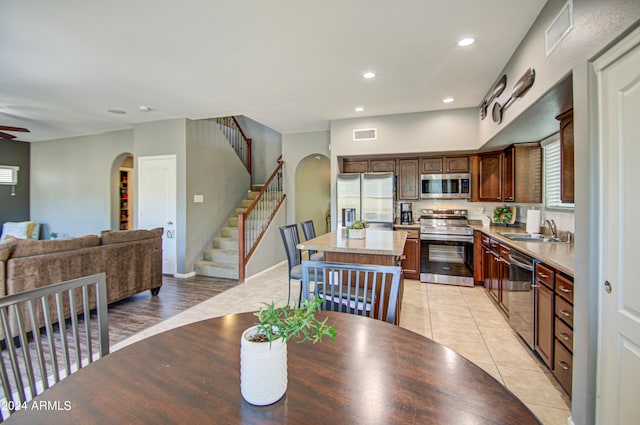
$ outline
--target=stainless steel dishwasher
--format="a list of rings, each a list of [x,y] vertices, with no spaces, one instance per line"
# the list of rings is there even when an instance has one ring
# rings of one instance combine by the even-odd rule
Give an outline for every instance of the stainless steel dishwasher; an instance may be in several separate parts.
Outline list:
[[[510,289],[508,292],[510,299],[510,306],[509,319],[512,327],[533,350],[534,346],[534,287],[533,283],[534,275],[534,258],[515,250],[512,250],[510,255],[509,268],[509,281]]]

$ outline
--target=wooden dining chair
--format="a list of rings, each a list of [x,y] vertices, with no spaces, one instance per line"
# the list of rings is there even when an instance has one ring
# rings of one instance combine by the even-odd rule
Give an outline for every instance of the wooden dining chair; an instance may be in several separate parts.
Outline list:
[[[45,390],[84,366],[109,353],[106,280],[105,272],[0,298],[0,327],[4,339],[0,353],[0,377],[3,393],[0,398],[3,402],[0,420],[3,420]]]
[[[316,236],[313,220],[307,220],[300,223],[304,236],[307,241],[315,238]],[[315,250],[308,250],[309,260],[316,261],[324,261],[324,252],[318,252]]]
[[[305,300],[321,298],[323,302],[321,306],[325,310],[342,312],[370,317],[391,323],[395,323],[400,288],[401,274],[401,266],[389,266],[311,261],[304,260],[302,264],[302,293]],[[312,285],[316,290],[311,290]]]

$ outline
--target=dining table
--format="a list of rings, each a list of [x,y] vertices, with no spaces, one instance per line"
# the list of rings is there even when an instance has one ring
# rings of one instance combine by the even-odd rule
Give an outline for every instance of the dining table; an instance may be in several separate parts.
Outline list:
[[[79,370],[44,392],[6,420],[8,424],[334,424],[538,424],[538,420],[525,404],[484,370],[450,349],[432,340],[408,330],[379,320],[350,314],[323,311],[315,314],[327,317],[329,324],[335,324],[337,334],[333,343],[327,339],[317,344],[288,342],[288,388],[280,400],[268,406],[254,406],[243,400],[240,389],[240,338],[244,330],[256,324],[257,318],[250,312],[228,315],[196,322],[161,333],[128,345]]]

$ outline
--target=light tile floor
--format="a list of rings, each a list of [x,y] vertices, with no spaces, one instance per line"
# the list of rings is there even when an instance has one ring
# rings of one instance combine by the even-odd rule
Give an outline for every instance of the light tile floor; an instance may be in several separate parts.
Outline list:
[[[484,289],[479,287],[472,288],[422,283],[414,280],[405,280],[400,326],[432,339],[451,348],[485,370],[522,400],[538,417],[546,425],[565,425],[570,415],[570,401],[551,373],[511,329],[504,315],[486,293]],[[129,338],[113,346],[112,351],[157,333],[193,322],[227,314],[257,310],[266,302],[274,301],[278,306],[287,302],[287,267],[284,263],[249,279],[244,283]],[[297,298],[298,282],[292,281],[292,299]]]

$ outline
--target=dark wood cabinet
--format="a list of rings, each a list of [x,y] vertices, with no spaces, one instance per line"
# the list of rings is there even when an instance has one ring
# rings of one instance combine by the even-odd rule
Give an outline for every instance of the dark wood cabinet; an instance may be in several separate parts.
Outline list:
[[[510,298],[509,294],[510,288],[510,248],[500,244],[499,251],[498,271],[499,277],[499,295],[498,299],[500,307],[509,315],[509,307]]]
[[[502,179],[502,202],[515,202],[515,186],[516,182],[515,169],[515,148],[512,146],[504,150],[503,156]]]
[[[418,200],[420,195],[420,186],[419,163],[419,159],[400,159],[398,162],[398,199],[403,200]]]
[[[573,114],[573,108],[556,117],[560,122],[560,144],[561,166],[561,201],[564,203],[575,203],[574,192],[574,137]]]
[[[570,396],[572,387],[572,362],[573,340],[573,279],[560,273],[555,272],[555,327],[554,334],[555,338],[554,347],[554,358],[553,371],[560,384]]]
[[[436,174],[444,172],[444,157],[434,157],[432,158],[420,158],[420,169],[422,174]]]
[[[477,172],[479,183],[477,198],[472,196],[472,200],[487,202],[504,202],[537,203],[542,202],[542,156],[539,144],[518,144],[507,147],[504,151],[485,153],[479,155]]]
[[[343,173],[364,173],[368,172],[369,164],[369,160],[359,159],[354,159],[345,158],[343,161]]]
[[[478,200],[484,202],[494,202],[502,200],[502,174],[503,156],[502,152],[494,152],[490,153],[479,155],[479,166],[478,170],[479,186],[479,193]]]
[[[420,158],[420,169],[422,174],[456,173],[465,173],[469,172],[469,156],[438,156],[436,157],[426,157]]]
[[[486,257],[489,264],[487,268],[488,276],[488,287],[489,293],[498,304],[500,303],[500,271],[499,244],[496,240],[490,239],[489,244],[489,255]]]
[[[408,279],[413,279],[420,280],[420,246],[419,231],[411,229],[412,230],[407,230],[409,234],[406,240],[404,248],[404,258],[402,261],[402,266],[404,277]]]
[[[555,318],[554,295],[554,271],[540,263],[536,263],[534,271],[535,281],[536,287],[534,299],[535,309],[534,343],[535,349],[547,366],[552,370],[554,363],[554,322]]]
[[[450,173],[465,173],[469,172],[469,156],[460,156],[458,157],[445,157],[445,172]]]
[[[474,256],[474,280],[476,285],[484,285],[484,278],[483,259],[484,255],[483,244],[483,233],[475,229],[474,234],[474,250],[473,248]]]
[[[396,159],[383,159],[379,160],[377,159],[375,160],[371,159],[369,167],[369,172],[391,172],[395,173],[396,169]]]

